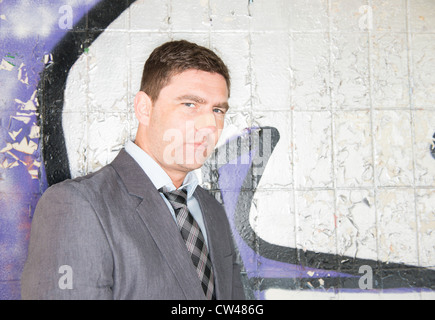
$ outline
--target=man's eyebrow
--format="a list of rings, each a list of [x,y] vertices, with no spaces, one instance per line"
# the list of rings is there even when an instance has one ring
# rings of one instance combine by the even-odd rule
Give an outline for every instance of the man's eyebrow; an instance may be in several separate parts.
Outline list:
[[[207,104],[207,100],[195,95],[184,95],[179,97],[175,100],[179,101],[183,101],[186,100],[195,102],[201,104]],[[219,103],[215,105],[215,107],[222,108],[226,110],[228,110],[230,107],[228,103],[226,102],[222,102],[224,103]]]
[[[202,104],[206,104],[207,102],[206,100],[198,96],[192,95],[184,95],[177,98],[177,101],[181,101],[186,100],[193,101]]]
[[[220,104],[219,104],[214,107],[225,109],[225,111],[228,111],[230,107],[228,103],[227,102]]]

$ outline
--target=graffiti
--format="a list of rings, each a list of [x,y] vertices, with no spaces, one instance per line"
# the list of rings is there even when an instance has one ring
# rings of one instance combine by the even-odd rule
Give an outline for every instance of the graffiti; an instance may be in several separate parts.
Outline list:
[[[430,150],[431,154],[434,159],[435,159],[435,134],[434,132],[433,138],[432,145],[431,143]]]
[[[44,138],[42,141],[42,150],[45,163],[47,178],[49,185],[71,178],[69,166],[69,161],[66,148],[62,123],[62,113],[64,98],[64,91],[68,75],[68,71],[78,59],[111,22],[115,20],[128,6],[125,2],[101,1],[80,20],[75,25],[74,30],[82,30],[88,27],[95,31],[91,33],[83,32],[67,32],[63,38],[51,51],[52,60],[56,62],[50,64],[43,70],[41,82],[39,84],[39,91],[40,111],[42,115],[41,126],[41,134]],[[111,10],[102,10],[108,7],[109,2]],[[101,16],[101,12],[106,13]],[[90,21],[93,23],[89,26]]]
[[[343,292],[362,292],[368,290],[383,290],[387,292],[397,290],[425,290],[434,289],[433,284],[425,283],[421,279],[431,279],[435,274],[432,270],[399,264],[385,263],[380,261],[328,254],[274,245],[262,239],[252,228],[249,221],[250,208],[256,189],[254,181],[260,181],[268,159],[264,159],[259,150],[258,146],[268,143],[274,149],[279,140],[279,132],[274,128],[255,128],[231,141],[216,151],[215,156],[206,164],[204,172],[204,179],[217,187],[218,198],[225,206],[235,237],[247,274],[246,285],[250,288],[251,298],[260,299],[264,297],[263,292],[271,288],[290,289],[297,290],[320,289],[325,291],[338,289]],[[223,164],[217,160],[219,154],[227,154],[231,160],[236,157],[239,159]],[[271,132],[269,140],[264,139],[264,132]],[[260,162],[259,168],[253,169]],[[261,141],[254,145],[253,141]]]
[[[135,1],[95,0],[73,6],[51,1],[35,1],[35,5],[1,2],[0,37],[2,43],[0,59],[0,118],[1,122],[0,169],[0,299],[19,299],[19,279],[26,253],[32,214],[38,199],[48,186],[75,176],[71,169],[76,161],[68,148],[65,124],[70,114],[65,111],[66,91],[73,67],[80,68],[78,61],[90,53],[98,38],[103,42],[106,29],[126,13]],[[398,293],[435,291],[435,271],[430,268],[433,258],[420,264],[404,263],[375,255],[362,257],[357,254],[349,255],[308,249],[299,243],[283,245],[265,238],[252,222],[252,211],[256,209],[256,199],[274,156],[281,156],[278,145],[288,138],[291,130],[277,128],[273,122],[265,126],[252,126],[236,134],[218,148],[213,156],[201,170],[203,183],[225,207],[235,239],[243,268],[243,280],[249,299],[265,299],[269,290],[277,289],[290,291],[360,293],[398,292]],[[361,197],[349,204],[349,211],[358,207],[353,216],[347,217],[352,231],[359,212],[374,211],[375,203],[370,193],[361,192]],[[362,6],[354,14],[362,31],[374,29],[373,13],[368,6]],[[70,271],[59,270],[60,277],[59,284],[68,289],[72,284]],[[424,146],[426,156],[435,158],[435,133],[427,151],[427,139]],[[340,218],[332,205],[329,212],[336,229]],[[252,19],[257,19],[254,14],[255,1],[249,1],[247,11]],[[431,196],[426,193],[422,197],[428,197],[423,212],[430,212]],[[431,256],[431,240],[420,243]],[[35,10],[46,19],[34,19]],[[297,187],[293,186],[285,191],[291,194]],[[298,233],[308,231],[299,225]],[[316,229],[316,223],[306,225]],[[402,215],[397,208],[393,214]],[[266,217],[268,213],[273,216],[274,212],[263,212]],[[273,210],[266,205],[262,210]],[[430,220],[424,228],[430,229]],[[364,243],[355,245],[361,247]]]

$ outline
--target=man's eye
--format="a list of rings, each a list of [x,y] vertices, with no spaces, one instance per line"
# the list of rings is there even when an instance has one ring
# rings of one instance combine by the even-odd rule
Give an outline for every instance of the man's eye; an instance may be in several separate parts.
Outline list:
[[[216,108],[213,110],[215,113],[225,114],[225,112],[223,110]]]
[[[183,103],[184,105],[190,108],[194,108],[195,106],[195,104],[193,103]]]

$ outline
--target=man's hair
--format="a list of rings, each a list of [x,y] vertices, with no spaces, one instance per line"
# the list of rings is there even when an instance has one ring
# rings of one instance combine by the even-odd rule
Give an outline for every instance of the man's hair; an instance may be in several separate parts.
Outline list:
[[[226,79],[229,94],[231,85],[229,72],[227,67],[221,59],[211,50],[193,43],[184,40],[168,42],[155,49],[150,56],[145,64],[141,84],[141,91],[145,92],[151,99],[154,103],[158,99],[160,92],[165,86],[169,84],[171,77],[191,69],[199,70],[207,72],[220,74]]]

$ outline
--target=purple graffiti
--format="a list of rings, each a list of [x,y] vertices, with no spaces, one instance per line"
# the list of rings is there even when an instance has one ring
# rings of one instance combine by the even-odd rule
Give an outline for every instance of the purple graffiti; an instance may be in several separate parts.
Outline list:
[[[40,125],[37,94],[42,71],[52,63],[51,50],[70,31],[67,24],[64,28],[58,23],[64,19],[65,12],[59,10],[61,6],[58,1],[50,0],[38,1],[5,1],[1,2],[0,35],[0,117],[1,123],[0,140],[0,215],[0,299],[20,299],[20,287],[19,280],[27,254],[27,247],[33,211],[40,196],[47,187],[44,163],[41,154],[39,129]],[[98,0],[78,3],[73,7],[75,20],[79,21]]]

